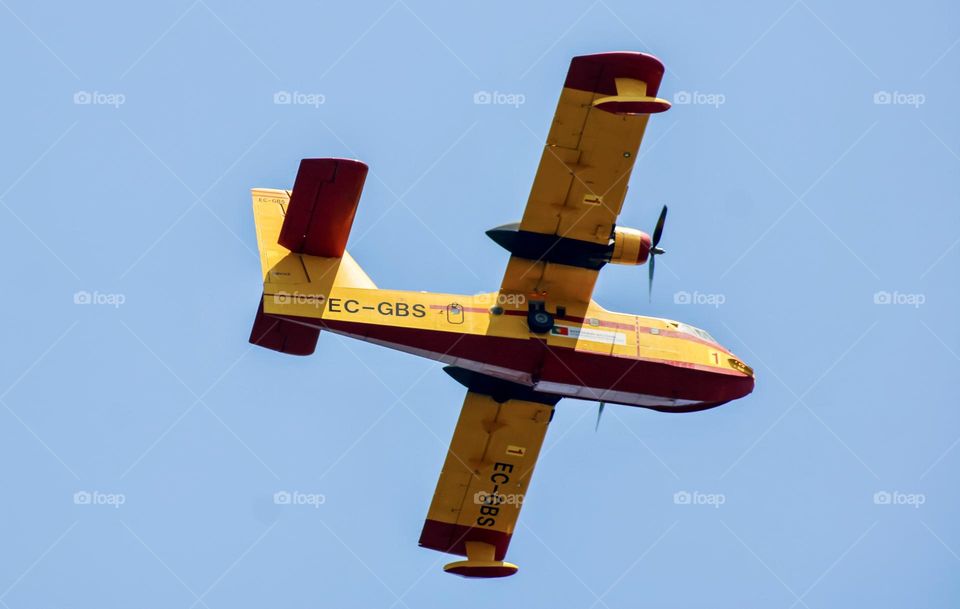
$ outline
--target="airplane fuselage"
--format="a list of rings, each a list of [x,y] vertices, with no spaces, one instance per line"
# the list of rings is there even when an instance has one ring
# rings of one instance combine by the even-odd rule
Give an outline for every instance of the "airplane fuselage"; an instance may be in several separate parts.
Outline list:
[[[644,407],[662,411],[685,412],[713,407],[750,393],[754,387],[753,371],[706,333],[681,322],[606,311],[594,303],[581,310],[557,315],[552,329],[542,334],[532,333],[527,322],[527,304],[519,296],[494,293],[461,295],[333,286],[327,295],[283,289],[265,295],[265,310],[284,319],[436,360],[456,367],[530,387],[537,391],[566,397]]]

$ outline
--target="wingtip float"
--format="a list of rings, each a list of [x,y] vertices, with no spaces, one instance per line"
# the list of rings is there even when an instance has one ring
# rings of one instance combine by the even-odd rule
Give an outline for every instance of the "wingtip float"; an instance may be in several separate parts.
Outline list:
[[[292,355],[313,354],[321,329],[444,362],[448,372],[468,390],[419,542],[422,547],[467,557],[444,567],[447,572],[467,577],[502,577],[514,574],[518,567],[504,561],[529,481],[557,401],[564,397],[647,408],[664,412],[690,412],[715,407],[751,393],[754,386],[753,370],[704,331],[678,321],[606,311],[591,299],[598,272],[605,264],[653,264],[663,230],[664,208],[653,235],[615,225],[649,116],[671,106],[657,96],[664,69],[659,60],[643,53],[615,52],[573,58],[521,222],[493,229],[487,233],[511,254],[499,291],[474,296],[379,289],[347,252],[346,246],[368,169],[361,161],[346,159],[304,159],[292,190],[253,189],[253,202],[263,279],[263,295],[249,341],[257,345]]]

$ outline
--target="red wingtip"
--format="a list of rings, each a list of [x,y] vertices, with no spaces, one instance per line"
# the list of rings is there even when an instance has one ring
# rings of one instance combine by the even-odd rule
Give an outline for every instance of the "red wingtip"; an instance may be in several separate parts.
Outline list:
[[[467,556],[466,543],[472,541],[487,543],[495,547],[495,559],[500,561],[504,558],[511,539],[510,534],[489,529],[453,524],[427,519],[424,523],[419,542],[420,546],[442,552]]]
[[[653,97],[657,95],[664,72],[664,66],[656,56],[639,52],[620,51],[578,56],[572,59],[564,87],[593,92],[603,95],[617,95],[615,78],[633,78],[647,83],[647,95]]]

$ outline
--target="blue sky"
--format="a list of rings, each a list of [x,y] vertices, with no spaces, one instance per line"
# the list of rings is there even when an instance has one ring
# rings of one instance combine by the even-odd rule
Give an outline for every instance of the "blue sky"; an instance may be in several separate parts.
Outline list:
[[[0,376],[0,607],[442,607],[737,607],[946,607],[960,598],[960,530],[956,518],[960,458],[958,277],[960,6],[941,0],[862,8],[818,0],[731,5],[706,2],[491,2],[466,6],[410,0],[363,3],[275,2],[256,7],[214,0],[149,3],[38,3],[4,0],[0,7],[5,142],[0,152],[0,235],[7,271]],[[651,120],[620,223],[650,231],[662,204],[671,206],[653,300],[647,303],[644,269],[605,268],[594,297],[608,309],[680,319],[706,329],[757,369],[757,390],[746,399],[706,412],[678,416],[611,406],[596,434],[594,403],[561,401],[510,551],[521,572],[507,581],[469,582],[441,573],[446,557],[415,545],[462,400],[462,389],[432,362],[323,334],[315,356],[298,359],[248,347],[246,340],[260,291],[249,187],[289,187],[301,157],[354,156],[372,167],[348,249],[382,287],[472,293],[496,289],[507,257],[483,231],[520,218],[570,56],[621,49],[652,52],[669,68],[660,95],[679,103]],[[276,505],[274,492],[300,492],[321,505]],[[482,90],[514,103],[474,104]],[[274,103],[283,91],[296,103]]]

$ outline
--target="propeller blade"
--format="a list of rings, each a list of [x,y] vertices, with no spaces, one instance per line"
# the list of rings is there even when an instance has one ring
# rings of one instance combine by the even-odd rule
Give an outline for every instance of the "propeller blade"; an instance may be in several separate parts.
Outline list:
[[[655,262],[656,256],[666,252],[659,248],[658,245],[662,235],[668,210],[668,206],[664,205],[659,216],[652,235],[649,255],[648,268],[648,290],[649,298],[652,302],[652,286],[655,269]]]
[[[602,414],[605,406],[605,402],[600,402],[599,405],[598,413],[596,422],[595,427],[595,432],[598,430]]]
[[[651,254],[648,264],[648,290],[649,300],[652,301],[652,287],[654,275],[655,266],[655,262],[656,256]]]
[[[654,232],[652,236],[652,247],[656,248],[661,238],[668,209],[666,205],[664,205],[661,212],[657,222],[655,228]]]

